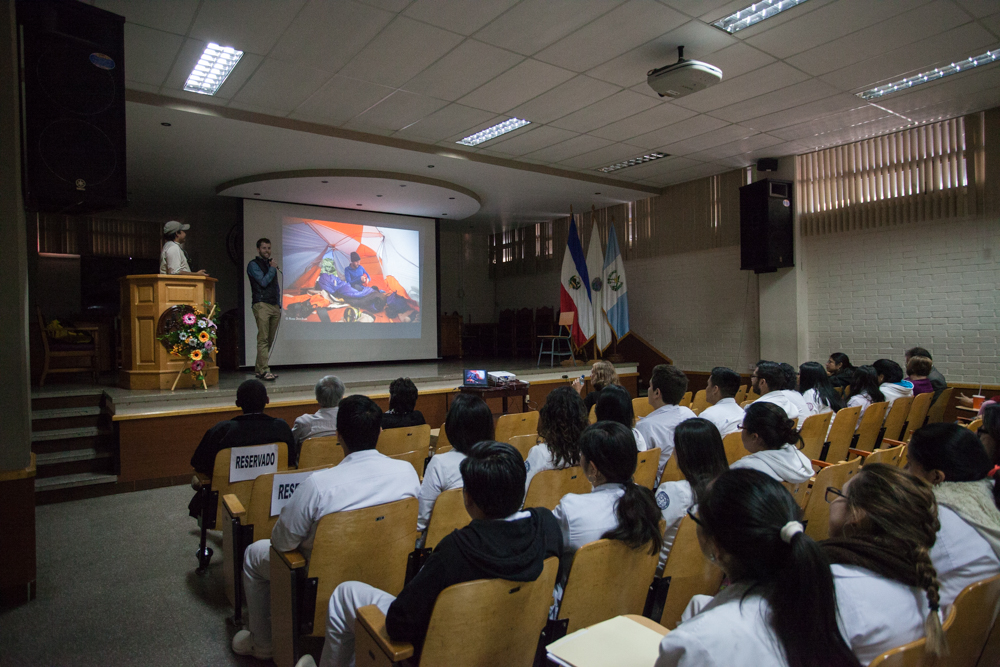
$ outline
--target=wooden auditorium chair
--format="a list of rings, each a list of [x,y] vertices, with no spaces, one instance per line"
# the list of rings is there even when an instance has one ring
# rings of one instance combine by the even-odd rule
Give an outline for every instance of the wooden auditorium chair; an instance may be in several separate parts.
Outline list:
[[[673,455],[671,455],[664,467],[657,485],[667,482],[679,481],[685,479],[679,468],[678,460],[675,452]]]
[[[582,494],[590,493],[592,489],[589,481],[579,466],[573,466],[559,470],[547,470],[538,473],[532,478],[525,496],[524,507],[544,507],[550,510],[554,510],[561,500],[563,496],[569,493]]]
[[[780,483],[786,488],[796,501],[799,506],[804,510],[811,494],[811,481],[807,480],[799,483],[795,483],[784,481]]]
[[[689,391],[684,393],[678,405],[682,407],[690,407],[692,400],[693,393]]]
[[[952,395],[954,391],[954,387],[948,387],[941,392],[936,400],[933,400],[928,410],[926,424],[944,422],[944,413],[950,403]]]
[[[536,434],[538,430],[539,411],[531,411],[529,412],[513,413],[501,415],[496,423],[495,436],[495,441],[510,443],[510,439],[515,436]]]
[[[826,441],[830,423],[833,416],[832,411],[823,414],[811,415],[802,424],[799,434],[803,442],[802,453],[810,459],[821,459],[824,445]]]
[[[837,412],[829,432],[824,454],[819,460],[834,463],[848,459],[848,451],[852,446],[861,408],[857,406],[849,408],[844,408]]]
[[[669,629],[675,629],[680,622],[683,611],[695,595],[715,595],[721,586],[724,575],[723,571],[704,557],[697,536],[697,525],[690,517],[684,516],[681,521],[662,573],[655,578],[650,590],[643,615]]]
[[[697,391],[692,399],[691,408],[695,413],[696,415],[708,408],[709,404],[706,397],[706,390],[702,389]]]
[[[886,416],[883,428],[883,438],[888,438],[894,440],[899,440],[903,434],[902,432],[907,420],[914,398],[915,397],[909,396],[895,399],[889,409]]]
[[[431,550],[436,547],[442,538],[455,530],[461,529],[470,523],[472,519],[465,508],[464,497],[464,491],[461,487],[442,492],[435,501],[428,524],[424,547]]]
[[[882,429],[888,406],[888,402],[879,402],[870,404],[863,414],[857,427],[851,449],[871,452],[877,445],[882,436]]]
[[[247,448],[241,447],[223,449],[217,453],[214,463],[212,478],[207,478],[201,474],[195,474],[201,485],[197,493],[201,496],[201,515],[198,520],[200,531],[200,543],[196,556],[199,562],[198,572],[203,573],[210,563],[213,551],[207,544],[207,530],[220,528],[223,520],[223,510],[219,499],[228,494],[234,495],[244,507],[248,503],[254,480],[249,480],[230,483],[229,478],[232,457],[241,455]],[[278,445],[277,464],[277,471],[288,470],[288,459],[287,444],[283,442],[265,444],[274,444]]]
[[[738,430],[723,437],[723,443],[727,461],[729,465],[749,454],[743,445],[742,440],[742,430]]]
[[[643,451],[637,453],[637,465],[636,470],[633,476],[633,481],[638,485],[643,486],[651,490],[655,489],[658,483],[656,476],[661,449],[658,447]]]
[[[806,534],[816,541],[826,540],[829,536],[829,504],[825,498],[827,488],[832,487],[842,489],[848,480],[860,470],[862,460],[859,456],[851,461],[834,464],[830,464],[820,461],[813,461],[813,466],[819,466],[820,470],[814,479],[804,514]]]
[[[900,459],[905,453],[906,445],[900,445],[888,448],[878,448],[871,452],[851,449],[849,452],[863,459],[863,466],[872,463],[881,463],[901,467],[899,463]]]
[[[595,405],[591,406],[589,413],[589,417],[588,418],[589,424],[593,424],[597,423],[596,408],[596,402]]]
[[[408,559],[417,538],[418,501],[415,497],[362,509],[332,513],[321,518],[317,527],[311,556],[308,563],[299,551],[281,552],[271,546],[270,571],[273,657],[278,667],[293,667],[302,654],[300,641],[302,636],[324,638],[330,596],[337,586],[346,581],[360,581],[393,595],[398,595],[404,585]]]
[[[453,449],[453,448],[448,439],[444,424],[443,423],[438,431],[437,440],[433,443],[431,456],[444,453]]]
[[[526,460],[530,451],[538,442],[537,434],[530,434],[526,435],[520,435],[512,436],[507,442],[521,453],[522,458]]]
[[[647,397],[632,398],[632,405],[636,421],[649,415],[654,409],[649,403]]]
[[[535,656],[540,634],[546,623],[558,569],[558,558],[547,558],[541,575],[534,582],[517,582],[499,579],[476,580],[450,586],[440,593],[435,603],[419,659],[414,661],[414,646],[407,642],[393,642],[385,629],[385,617],[375,604],[358,609],[355,639],[355,654],[357,667],[385,667],[401,665],[436,667],[445,665],[531,667]]]
[[[325,436],[321,437],[306,438],[302,443],[298,459],[298,468],[303,469],[319,467],[328,467],[338,465],[344,458],[343,448],[339,444],[336,436]]]
[[[748,385],[741,385],[734,398],[735,402],[738,404],[740,404],[747,399],[747,393],[749,389]]]
[[[426,461],[430,453],[430,425],[424,424],[418,426],[393,428],[383,430],[379,437],[376,448],[381,453],[391,458],[409,461],[422,481]]]
[[[908,442],[914,431],[922,428],[926,421],[933,397],[933,393],[928,392],[915,396],[911,405],[903,431],[904,435],[902,439]]]

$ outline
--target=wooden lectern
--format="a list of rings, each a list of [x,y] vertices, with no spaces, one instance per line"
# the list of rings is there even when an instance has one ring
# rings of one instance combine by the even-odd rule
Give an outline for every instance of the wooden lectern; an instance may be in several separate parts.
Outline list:
[[[119,374],[119,386],[129,389],[170,389],[179,371],[185,367],[187,360],[170,354],[157,337],[160,316],[169,308],[179,305],[196,306],[203,310],[205,301],[214,302],[215,283],[217,279],[199,275],[177,275],[153,274],[127,276],[121,279],[122,368]],[[218,381],[218,367],[206,357],[205,381],[207,385],[216,385]],[[197,386],[190,373],[182,376],[177,386],[183,388]]]

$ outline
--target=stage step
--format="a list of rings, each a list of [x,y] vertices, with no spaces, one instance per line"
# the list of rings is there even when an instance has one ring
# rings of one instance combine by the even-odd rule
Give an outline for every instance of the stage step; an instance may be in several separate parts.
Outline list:
[[[32,398],[32,410],[36,411],[52,409],[64,409],[97,406],[101,406],[104,400],[104,396],[103,392],[92,393],[70,394],[46,396],[37,396]]]
[[[32,411],[32,431],[56,430],[96,426],[110,426],[110,417],[103,414],[101,406],[88,406],[84,407],[56,408]]]
[[[90,438],[102,435],[102,433],[97,426],[89,426],[87,427],[82,427],[62,429],[56,429],[32,432],[31,439],[33,443],[38,442],[51,441],[72,440],[80,438]]]
[[[109,458],[113,455],[110,451],[93,448],[83,448],[36,454],[36,465],[40,467],[60,464],[72,462]]]
[[[117,483],[118,479],[116,475],[87,472],[65,475],[55,477],[35,478],[35,492],[39,493],[86,486]]]

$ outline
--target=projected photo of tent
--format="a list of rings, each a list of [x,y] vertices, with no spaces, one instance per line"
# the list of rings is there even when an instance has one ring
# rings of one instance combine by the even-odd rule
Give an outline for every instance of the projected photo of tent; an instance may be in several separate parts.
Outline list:
[[[419,269],[419,236],[418,231],[295,218],[284,218],[282,245],[285,279],[283,304],[286,319],[320,322],[415,322],[420,318]],[[346,278],[352,252],[357,254],[368,276],[363,282],[347,283]]]

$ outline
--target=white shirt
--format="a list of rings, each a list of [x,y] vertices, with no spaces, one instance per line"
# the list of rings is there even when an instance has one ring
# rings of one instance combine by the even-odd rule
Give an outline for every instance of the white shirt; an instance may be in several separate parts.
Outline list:
[[[665,530],[659,560],[658,571],[663,569],[679,528],[680,523],[686,514],[688,509],[695,505],[694,494],[689,482],[684,480],[661,483],[656,489],[655,498],[665,524]]]
[[[173,241],[166,241],[161,251],[160,274],[177,274],[181,272],[190,272],[187,258],[180,245]]]
[[[301,444],[303,440],[313,437],[335,436],[337,432],[336,420],[339,407],[321,408],[312,414],[304,414],[296,418],[292,428],[292,432],[297,444]]]
[[[657,480],[674,450],[674,432],[677,425],[686,420],[697,416],[688,408],[677,405],[664,405],[638,421],[636,428],[644,437],[649,448],[660,448],[661,452],[658,467]]]
[[[940,603],[943,610],[952,604],[959,593],[970,584],[1000,574],[1000,561],[989,544],[974,528],[948,507],[938,505],[938,517],[941,526],[937,534],[937,538],[930,552],[932,562],[937,572],[940,585]]]
[[[323,516],[336,512],[360,509],[418,496],[420,484],[416,471],[409,462],[392,459],[374,450],[364,450],[349,454],[336,467],[316,472],[300,485],[290,501],[283,509],[272,531],[271,544],[281,552],[299,549],[307,560],[310,556],[317,524]]]
[[[890,407],[897,398],[908,397],[913,397],[913,384],[906,379],[898,383],[881,383],[880,390],[885,398]]]
[[[445,491],[463,487],[463,481],[459,468],[461,461],[466,458],[465,454],[453,449],[432,457],[425,471],[418,496],[419,500],[419,510],[417,526],[418,530],[423,531],[427,528],[434,504],[438,496]]]
[[[553,511],[562,531],[564,551],[575,551],[584,545],[602,538],[604,534],[617,528],[618,522],[614,506],[624,493],[624,485],[614,483],[607,483],[594,487],[590,494],[566,494]]]
[[[795,484],[807,481],[815,474],[810,459],[794,446],[790,444],[785,444],[778,450],[764,450],[750,454],[731,464],[730,469],[746,468],[760,471],[780,482],[789,482]]]
[[[654,667],[731,667],[737,665],[751,665],[755,667],[788,667],[783,649],[768,622],[769,606],[763,597],[753,594],[741,600],[747,587],[736,584],[728,587],[713,598],[698,614],[683,622],[660,641],[659,656]]]
[[[801,394],[806,408],[806,413],[801,415],[800,426],[804,422],[806,418],[819,414],[823,414],[832,412],[832,408],[828,405],[823,403],[816,389],[812,388]]]
[[[796,392],[788,390],[778,390],[769,392],[757,399],[754,403],[772,403],[783,409],[789,419],[797,419],[801,416],[800,405],[803,412],[805,411],[805,403],[801,395]],[[793,400],[791,394],[797,395],[797,400]]]
[[[723,398],[713,405],[701,412],[698,416],[712,422],[717,428],[723,438],[727,435],[736,431],[743,420],[745,412],[736,402],[734,398]]]
[[[551,453],[545,443],[541,443],[532,447],[529,451],[529,455],[525,461],[525,465],[527,474],[526,478],[525,487],[526,493],[534,475],[542,471],[560,469],[572,467],[568,465],[564,465],[558,468],[554,465]]]
[[[650,448],[644,437],[637,429],[633,428],[632,431],[637,447],[637,451],[645,451]]]
[[[862,567],[832,564],[831,571],[834,581],[838,611],[838,621],[842,636],[862,665],[867,665],[882,653],[924,637],[924,622],[929,610],[925,591],[918,587],[911,587],[884,577]]]

